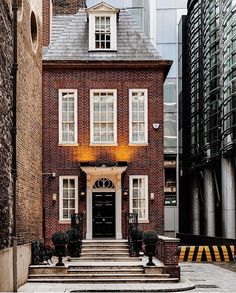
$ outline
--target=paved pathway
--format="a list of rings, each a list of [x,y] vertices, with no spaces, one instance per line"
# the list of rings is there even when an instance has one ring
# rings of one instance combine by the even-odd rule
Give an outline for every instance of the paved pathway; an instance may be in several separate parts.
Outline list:
[[[182,263],[181,265],[182,277],[190,281],[195,284],[196,288],[190,292],[236,292],[236,273],[232,271],[233,266],[236,270],[236,262],[231,262],[229,263],[223,263],[219,265],[216,265],[208,263]],[[225,268],[220,267],[224,266]]]
[[[177,289],[179,291],[192,283],[196,286],[196,288],[187,292],[236,292],[236,273],[232,271],[236,267],[236,263],[224,264],[223,267],[228,267],[232,270],[229,270],[217,265],[206,263],[181,263],[182,277],[182,282],[175,284],[123,284],[117,285],[113,284],[107,285],[97,284],[89,285],[63,284],[57,284],[27,283],[19,289],[19,292],[55,292],[61,293],[63,292],[68,293],[74,290],[80,289],[80,292],[85,292],[88,290],[93,290],[93,292],[109,292],[109,290],[116,290],[116,292],[124,292],[128,290],[130,292],[163,292],[169,290]]]

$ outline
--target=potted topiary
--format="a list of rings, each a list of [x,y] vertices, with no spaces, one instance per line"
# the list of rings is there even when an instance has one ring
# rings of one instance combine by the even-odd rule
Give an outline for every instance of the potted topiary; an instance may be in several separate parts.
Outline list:
[[[79,234],[77,229],[76,229],[70,228],[72,229],[68,229],[66,232],[69,238],[69,241],[67,246],[67,250],[69,254],[70,257],[78,257],[80,254],[81,242],[79,238]]]
[[[130,233],[133,244],[133,248],[136,254],[136,255],[140,255],[139,254],[142,249],[143,235],[143,234],[142,230],[138,229],[134,229],[130,231],[132,232]]]
[[[152,260],[154,255],[155,255],[156,251],[156,247],[158,238],[158,235],[156,231],[155,230],[151,230],[149,231],[144,233],[144,237],[145,251],[146,254],[149,258],[149,262],[146,264],[149,266],[155,266],[155,265]]]
[[[68,235],[65,232],[61,231],[57,231],[59,232],[55,232],[52,237],[52,241],[55,247],[55,252],[57,257],[58,255],[58,264],[57,262],[56,266],[64,266],[64,264],[62,261],[63,256],[66,256],[66,244],[67,244],[69,239]]]

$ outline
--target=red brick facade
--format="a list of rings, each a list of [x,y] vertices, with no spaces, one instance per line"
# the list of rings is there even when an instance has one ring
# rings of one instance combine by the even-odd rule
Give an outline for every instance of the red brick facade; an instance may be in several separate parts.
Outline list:
[[[178,249],[179,239],[175,239],[166,237],[160,237],[160,235],[158,239],[157,250],[157,258],[164,263],[164,273],[170,274],[170,277],[176,278],[180,278],[180,268],[178,264]]]
[[[53,0],[53,15],[57,15],[72,14],[76,14],[81,7],[85,7],[86,0]]]
[[[49,70],[45,66],[43,77],[43,173],[56,172],[56,178],[44,177],[43,188],[46,223],[46,240],[48,241],[55,231],[68,229],[69,225],[59,224],[59,201],[53,202],[52,197],[53,193],[59,194],[59,176],[66,175],[77,175],[79,182],[79,193],[86,188],[86,176],[80,169],[80,162],[98,162],[104,164],[127,160],[128,168],[122,176],[122,190],[129,189],[129,175],[148,175],[149,213],[149,223],[139,225],[142,230],[156,229],[159,234],[163,234],[164,223],[163,172],[163,92],[164,72],[163,68],[149,70],[140,68],[134,69],[62,69]],[[90,89],[117,89],[117,146],[90,146]],[[78,89],[78,146],[58,146],[58,89]],[[148,146],[129,146],[129,89],[148,89]],[[129,196],[122,196],[122,231],[124,236],[124,213],[129,211]],[[79,212],[86,214],[86,196],[79,199]],[[159,129],[153,129],[153,123],[160,123]],[[154,193],[154,199],[150,199],[150,193]]]

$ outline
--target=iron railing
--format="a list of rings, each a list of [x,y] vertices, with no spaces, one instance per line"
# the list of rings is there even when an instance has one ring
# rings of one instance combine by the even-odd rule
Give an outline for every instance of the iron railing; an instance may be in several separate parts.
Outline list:
[[[134,239],[138,238],[134,236],[138,231],[138,214],[134,213],[127,213],[126,216],[126,236],[128,240],[129,250],[130,257],[131,256],[136,256],[135,248],[135,244],[133,239]]]
[[[72,229],[76,229],[77,231],[79,236],[79,240],[81,240],[82,241],[84,232],[83,229],[83,214],[81,213],[75,213],[71,214],[71,227]]]

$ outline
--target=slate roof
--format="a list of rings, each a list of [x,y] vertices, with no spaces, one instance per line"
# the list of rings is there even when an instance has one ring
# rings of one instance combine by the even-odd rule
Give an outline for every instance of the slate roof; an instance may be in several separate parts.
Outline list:
[[[53,16],[52,23],[52,34],[51,43],[48,48],[45,48],[44,53],[43,60],[48,61],[78,61],[129,61],[162,60],[159,54],[149,40],[138,27],[129,12],[125,9],[120,10],[117,28],[117,52],[89,52],[88,49],[89,46],[88,41],[88,24],[85,9],[81,9],[76,15],[57,16]]]

